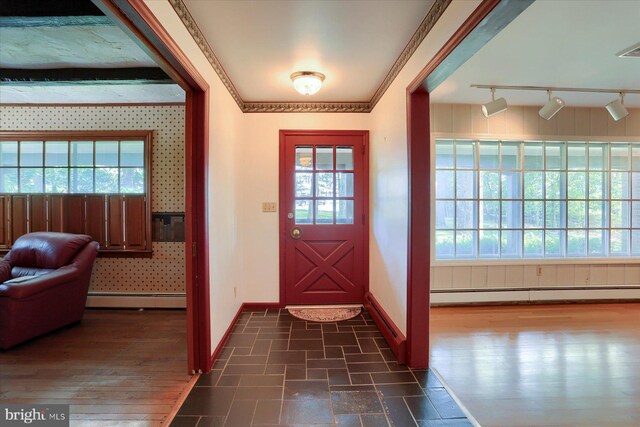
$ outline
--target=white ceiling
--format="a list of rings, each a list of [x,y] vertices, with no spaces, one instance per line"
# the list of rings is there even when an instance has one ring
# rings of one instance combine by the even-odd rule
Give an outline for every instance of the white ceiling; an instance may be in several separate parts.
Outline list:
[[[261,1],[203,0],[184,0],[187,7],[244,101],[253,102],[317,102],[330,101],[365,102],[369,101],[433,4],[433,0],[324,1],[320,0],[292,1],[265,0]],[[322,90],[311,98],[300,95],[293,89],[289,75],[296,71],[317,71],[327,75]]]
[[[480,104],[490,100],[490,90],[470,88],[470,84],[542,86],[627,89],[640,89],[640,58],[618,58],[616,54],[640,41],[640,0],[592,0],[588,1],[558,0],[550,1],[540,0],[535,2],[431,94],[431,101],[437,103],[469,103]],[[616,94],[592,94],[557,92],[570,106],[601,106],[615,98]],[[510,91],[496,91],[496,97],[504,97],[511,105],[542,105],[547,98],[546,92]],[[640,94],[630,94],[625,97],[626,106],[640,107]]]
[[[77,26],[41,27],[0,27],[0,67],[7,68],[39,69],[46,68],[93,67],[108,68],[131,67],[156,67],[155,62],[117,26],[113,25],[81,25]]]

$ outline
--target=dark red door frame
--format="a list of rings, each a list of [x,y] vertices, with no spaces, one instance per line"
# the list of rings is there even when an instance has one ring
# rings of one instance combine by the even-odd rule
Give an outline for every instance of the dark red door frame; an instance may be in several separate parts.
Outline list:
[[[208,237],[207,210],[208,176],[209,106],[209,85],[142,0],[92,0],[98,7],[127,33],[146,53],[150,55],[169,76],[186,91],[185,114],[185,246],[186,268],[185,286],[187,307],[188,368],[190,372],[208,372],[211,368]]]
[[[407,88],[407,127],[409,194],[407,294],[407,364],[413,368],[425,368],[429,366],[429,328],[430,274],[431,260],[430,256],[431,226],[430,222],[431,178],[431,157],[429,93],[445,80],[461,65],[478,51],[531,4],[534,0],[484,0],[437,53]]]
[[[279,227],[280,238],[279,239],[279,245],[280,263],[279,267],[280,277],[280,298],[279,305],[283,307],[286,301],[286,296],[285,277],[286,273],[285,266],[285,240],[288,236],[287,219],[287,210],[283,208],[286,206],[286,195],[284,190],[284,183],[287,178],[285,161],[286,157],[286,136],[291,135],[310,135],[314,136],[331,135],[350,135],[361,136],[364,145],[363,160],[363,171],[364,175],[363,186],[363,204],[364,219],[363,244],[364,282],[365,290],[364,294],[368,293],[369,289],[369,205],[369,131],[353,130],[280,130],[279,137],[280,144],[279,149],[279,204],[280,208]]]

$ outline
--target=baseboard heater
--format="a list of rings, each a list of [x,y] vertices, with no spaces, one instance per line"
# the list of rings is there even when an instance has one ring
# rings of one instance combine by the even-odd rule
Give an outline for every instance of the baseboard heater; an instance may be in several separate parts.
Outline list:
[[[406,338],[400,331],[370,292],[365,293],[365,300],[364,305],[368,312],[371,316],[395,355],[399,363],[403,364],[406,363]]]
[[[552,287],[546,288],[516,288],[473,290],[438,290],[432,291],[430,296],[431,306],[458,305],[491,304],[570,302],[598,302],[631,301],[640,300],[640,287],[634,286],[593,286],[591,287]]]
[[[186,293],[166,293],[156,294],[134,293],[111,293],[91,292],[88,294],[86,308],[186,308]]]

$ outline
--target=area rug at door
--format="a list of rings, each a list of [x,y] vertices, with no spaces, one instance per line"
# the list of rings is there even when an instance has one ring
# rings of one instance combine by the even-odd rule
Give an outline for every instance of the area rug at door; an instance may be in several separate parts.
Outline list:
[[[291,315],[302,320],[317,322],[333,322],[347,320],[356,317],[361,313],[362,307],[360,306],[348,306],[344,307],[328,306],[325,307],[321,306],[288,306],[287,309]]]

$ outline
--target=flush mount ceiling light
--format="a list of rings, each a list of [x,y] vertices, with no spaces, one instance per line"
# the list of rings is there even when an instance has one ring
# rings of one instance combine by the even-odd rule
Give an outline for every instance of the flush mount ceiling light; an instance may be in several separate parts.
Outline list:
[[[561,98],[557,97],[551,97],[552,91],[550,90],[547,91],[549,99],[547,103],[539,110],[539,116],[545,120],[549,120],[565,106],[565,102]]]
[[[293,85],[296,91],[303,95],[313,95],[319,91],[325,78],[323,74],[316,72],[306,71],[294,72],[290,77],[293,83]]]
[[[620,92],[620,98],[612,101],[605,106],[605,107],[611,116],[615,121],[619,121],[621,119],[627,116],[629,113],[624,104],[624,92]]]
[[[503,98],[495,99],[495,87],[490,87],[491,91],[492,101],[482,105],[482,111],[485,117],[489,117],[504,111],[508,108],[506,100]]]

